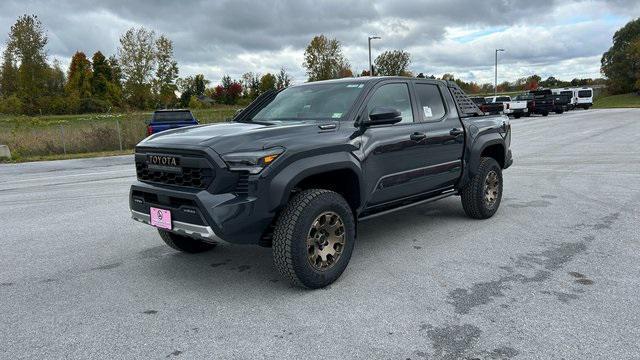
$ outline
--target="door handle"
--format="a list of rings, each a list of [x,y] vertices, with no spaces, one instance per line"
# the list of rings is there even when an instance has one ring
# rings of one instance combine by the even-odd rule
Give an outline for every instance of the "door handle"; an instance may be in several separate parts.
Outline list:
[[[455,129],[451,129],[449,133],[451,136],[455,136],[456,137],[463,134],[464,132],[463,130],[458,128],[453,128]]]
[[[419,132],[415,132],[410,135],[410,139],[414,141],[420,141],[426,139],[427,135],[424,133]]]

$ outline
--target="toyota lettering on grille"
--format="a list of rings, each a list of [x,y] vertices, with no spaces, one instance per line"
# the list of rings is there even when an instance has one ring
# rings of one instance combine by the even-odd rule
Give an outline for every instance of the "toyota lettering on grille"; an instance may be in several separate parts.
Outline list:
[[[179,157],[174,156],[156,155],[147,155],[147,164],[151,167],[177,168],[180,166],[180,161]]]

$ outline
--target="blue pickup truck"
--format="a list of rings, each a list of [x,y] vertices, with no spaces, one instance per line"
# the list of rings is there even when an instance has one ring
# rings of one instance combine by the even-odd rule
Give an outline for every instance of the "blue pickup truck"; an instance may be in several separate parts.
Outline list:
[[[158,110],[154,112],[151,119],[147,121],[147,136],[166,130],[188,126],[197,125],[199,124],[197,120],[193,115],[190,110],[182,109],[173,109],[169,110]]]

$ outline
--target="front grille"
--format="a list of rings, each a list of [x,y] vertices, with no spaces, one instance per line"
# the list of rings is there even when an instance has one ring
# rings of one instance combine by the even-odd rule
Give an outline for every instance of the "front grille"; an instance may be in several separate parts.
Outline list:
[[[180,160],[180,167],[175,169],[159,169],[153,167],[149,168],[144,154],[136,154],[136,169],[137,177],[140,181],[177,186],[204,189],[208,188],[211,184],[215,176],[215,171],[210,166],[206,158],[200,157],[183,156]]]

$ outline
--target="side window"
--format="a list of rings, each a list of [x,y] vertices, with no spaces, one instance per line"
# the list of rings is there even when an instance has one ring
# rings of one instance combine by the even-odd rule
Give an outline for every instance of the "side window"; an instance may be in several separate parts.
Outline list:
[[[416,93],[419,103],[420,101],[419,107],[421,110],[422,121],[436,121],[442,118],[445,114],[445,108],[440,91],[436,85],[428,84],[415,84]]]
[[[394,84],[386,84],[377,89],[367,104],[366,113],[367,117],[375,107],[381,106],[394,108],[401,112],[402,119],[401,123],[406,123],[413,122],[413,116],[410,98],[409,94],[408,85],[403,83],[396,83]]]

